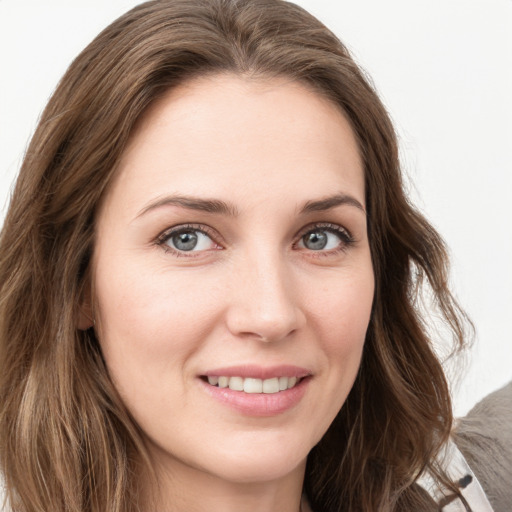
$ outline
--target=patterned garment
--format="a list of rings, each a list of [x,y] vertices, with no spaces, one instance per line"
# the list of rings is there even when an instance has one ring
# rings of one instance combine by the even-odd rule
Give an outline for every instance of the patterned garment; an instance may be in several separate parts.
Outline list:
[[[438,505],[440,512],[494,512],[482,487],[460,451],[452,440],[450,440],[439,457],[439,461],[452,481],[457,483],[466,504],[456,495],[439,486],[428,473],[421,476],[418,482],[433,498]]]

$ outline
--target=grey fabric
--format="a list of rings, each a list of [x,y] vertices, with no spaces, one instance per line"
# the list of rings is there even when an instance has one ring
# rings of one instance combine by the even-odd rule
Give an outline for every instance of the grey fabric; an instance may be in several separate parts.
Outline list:
[[[467,416],[458,421],[454,434],[454,440],[481,484],[495,512],[512,512],[512,381],[503,388],[487,396],[472,409]]]

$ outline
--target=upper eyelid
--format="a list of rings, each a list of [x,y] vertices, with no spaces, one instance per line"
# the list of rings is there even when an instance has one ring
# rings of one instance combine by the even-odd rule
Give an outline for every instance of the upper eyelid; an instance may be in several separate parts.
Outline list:
[[[215,237],[222,238],[218,232],[209,226],[204,224],[187,223],[183,224],[179,224],[169,228],[167,228],[161,232],[155,239],[159,242],[164,242],[173,235],[181,231],[198,231],[208,236],[214,240]]]
[[[329,230],[340,233],[345,233],[352,241],[354,238],[350,230],[343,226],[335,223],[327,222],[315,222],[303,227],[299,230],[295,236],[296,238],[300,238],[309,232],[318,229],[324,229]]]

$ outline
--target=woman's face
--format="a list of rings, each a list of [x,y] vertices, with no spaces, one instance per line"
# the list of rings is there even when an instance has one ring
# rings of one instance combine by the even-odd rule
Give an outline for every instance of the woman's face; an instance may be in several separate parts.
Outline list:
[[[319,441],[342,406],[358,372],[375,289],[367,234],[363,169],[355,138],[348,122],[335,106],[300,84],[283,80],[257,81],[226,75],[202,78],[172,90],[143,117],[121,161],[119,172],[99,212],[93,265],[97,333],[110,375],[126,406],[144,433],[152,456],[173,475],[197,470],[230,482],[263,482],[303,470],[307,453]]]

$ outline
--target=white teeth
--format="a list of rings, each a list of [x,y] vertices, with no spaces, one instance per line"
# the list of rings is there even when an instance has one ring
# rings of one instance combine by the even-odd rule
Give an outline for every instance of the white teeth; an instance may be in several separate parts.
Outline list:
[[[277,378],[270,378],[272,379],[267,379],[263,381],[263,392],[266,393],[275,393],[279,392],[279,379]]]
[[[262,393],[263,391],[263,381],[260,379],[251,378],[247,378],[245,379],[244,380],[243,391],[246,393]]]
[[[228,388],[232,390],[245,392],[251,394],[259,394],[263,393],[267,394],[271,394],[286,390],[294,387],[298,381],[297,377],[276,377],[264,380],[255,378],[244,378],[236,376],[232,377],[222,376],[208,376],[207,380],[210,385],[222,388]]]
[[[231,377],[229,380],[229,388],[236,391],[243,391],[244,389],[244,381],[245,380],[240,377]]]

